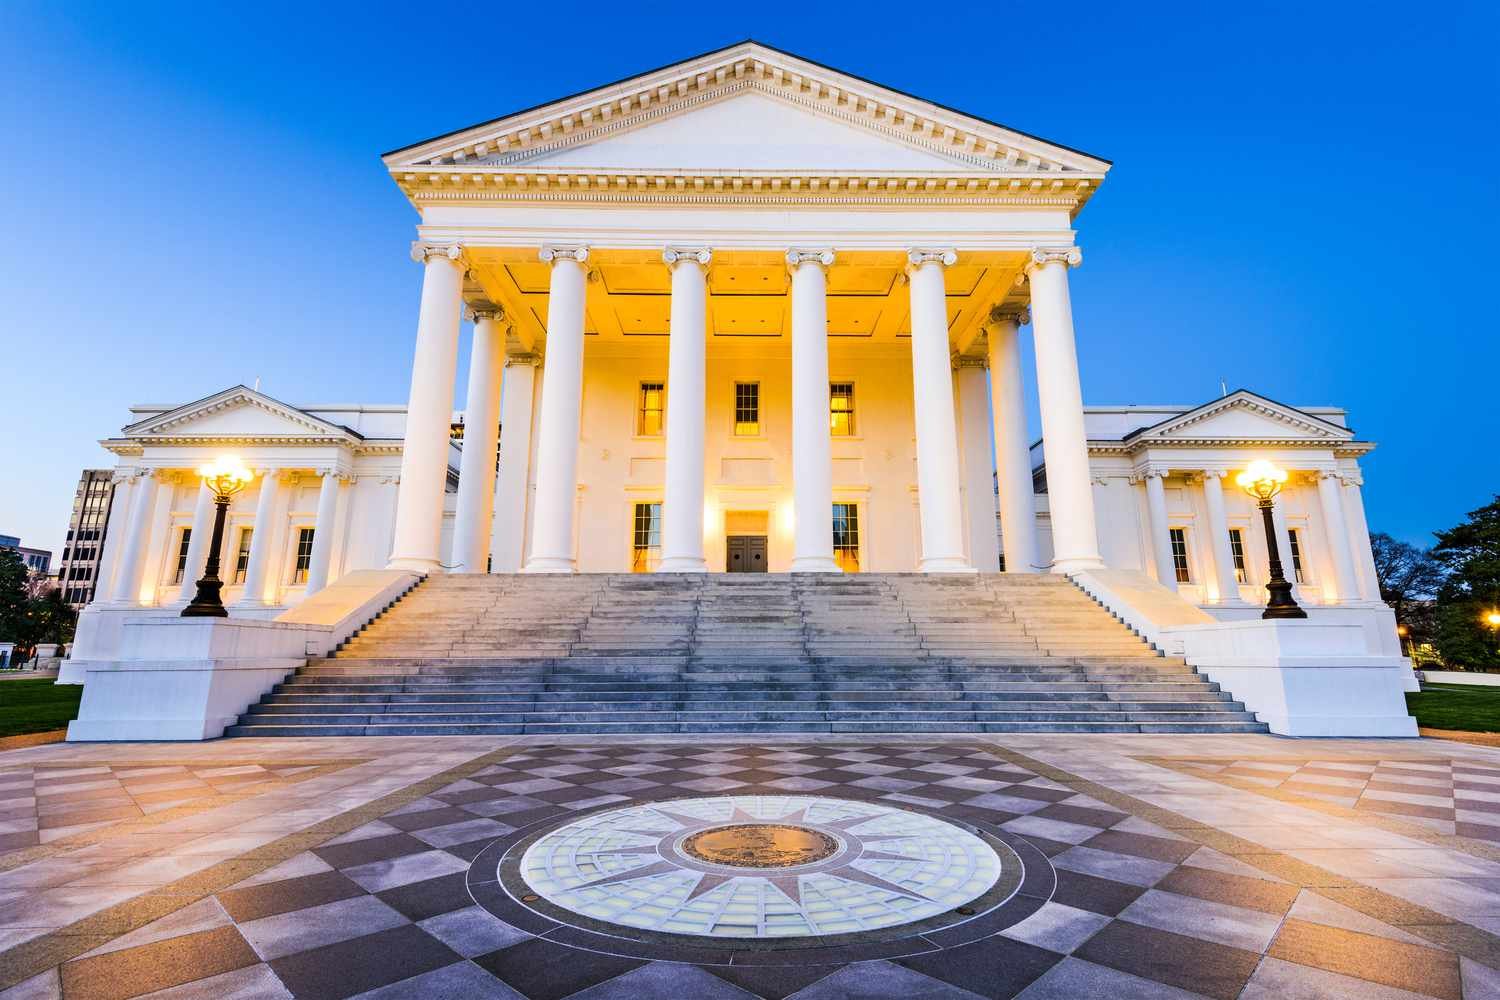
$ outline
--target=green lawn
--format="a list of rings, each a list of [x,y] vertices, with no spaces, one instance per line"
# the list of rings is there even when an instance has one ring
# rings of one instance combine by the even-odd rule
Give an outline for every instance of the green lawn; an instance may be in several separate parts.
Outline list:
[[[0,737],[62,729],[77,716],[83,685],[57,685],[50,679],[0,680]]]
[[[1500,732],[1500,687],[1470,685],[1428,684],[1422,692],[1406,695],[1409,710],[1421,726],[1442,729],[1481,732]]]

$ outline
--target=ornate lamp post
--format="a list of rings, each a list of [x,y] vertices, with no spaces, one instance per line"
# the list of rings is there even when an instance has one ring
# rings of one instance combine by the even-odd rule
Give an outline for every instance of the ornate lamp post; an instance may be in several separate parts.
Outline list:
[[[233,496],[242,490],[253,478],[253,474],[235,456],[225,456],[197,470],[204,483],[215,494],[216,514],[203,577],[198,580],[195,597],[181,612],[182,617],[229,617],[221,598],[222,582],[218,575],[226,512]]]
[[[1288,479],[1288,473],[1266,460],[1255,460],[1236,477],[1236,483],[1256,500],[1262,513],[1269,559],[1270,578],[1267,584],[1268,602],[1262,617],[1266,619],[1306,618],[1307,614],[1295,601],[1292,595],[1292,584],[1285,579],[1279,553],[1273,519],[1274,499]]]

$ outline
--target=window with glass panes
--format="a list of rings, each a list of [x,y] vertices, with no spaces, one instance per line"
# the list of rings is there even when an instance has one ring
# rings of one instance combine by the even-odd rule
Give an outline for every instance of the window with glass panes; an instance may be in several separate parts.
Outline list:
[[[760,432],[759,409],[759,384],[755,382],[736,382],[735,387],[735,416],[734,433],[738,436],[758,436]]]
[[[663,433],[664,421],[664,405],[665,387],[663,382],[642,382],[640,386],[637,421],[637,434],[641,436],[659,436]]]
[[[652,573],[660,563],[661,533],[661,503],[634,503],[633,528],[632,573]]]
[[[852,382],[830,383],[830,435],[835,436],[853,436],[855,432],[854,386]]]
[[[298,532],[297,547],[292,582],[298,584],[306,582],[309,568],[315,530],[311,528],[300,528]]]
[[[1171,550],[1176,582],[1181,583],[1191,583],[1185,528],[1169,528]]]
[[[238,536],[238,543],[234,565],[232,582],[239,585],[245,581],[253,532],[253,528],[249,527],[240,528]]]
[[[1294,582],[1300,584],[1305,583],[1301,544],[1300,543],[1300,533],[1298,529],[1288,529],[1288,534],[1290,549],[1290,559],[1292,566]]]
[[[1229,540],[1236,581],[1241,584],[1247,583],[1248,581],[1244,550],[1243,534],[1240,528],[1229,529]]]
[[[181,531],[179,542],[174,579],[174,583],[181,583],[185,575],[192,531],[191,527],[184,527]]]
[[[834,503],[832,510],[832,536],[835,562],[844,572],[858,572],[860,567],[860,549],[858,507],[856,503]]]

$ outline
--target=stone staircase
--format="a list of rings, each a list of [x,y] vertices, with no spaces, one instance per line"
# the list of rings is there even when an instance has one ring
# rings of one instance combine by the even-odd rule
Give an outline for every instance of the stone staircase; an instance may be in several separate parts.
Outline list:
[[[1049,575],[439,575],[429,578],[325,659],[313,660],[253,706],[227,733],[238,736],[649,733],[1266,732],[1252,714],[1177,658],[1163,657],[1066,579]]]

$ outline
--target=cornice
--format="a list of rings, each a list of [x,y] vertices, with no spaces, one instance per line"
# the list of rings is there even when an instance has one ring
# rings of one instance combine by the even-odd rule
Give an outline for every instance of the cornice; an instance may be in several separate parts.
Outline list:
[[[1373,442],[1335,442],[1324,440],[1293,438],[1245,438],[1222,437],[1216,438],[1160,439],[1126,441],[1110,440],[1091,440],[1087,443],[1091,455],[1138,455],[1152,449],[1192,449],[1205,447],[1316,450],[1332,451],[1336,457],[1358,457],[1373,451],[1376,446]]]

